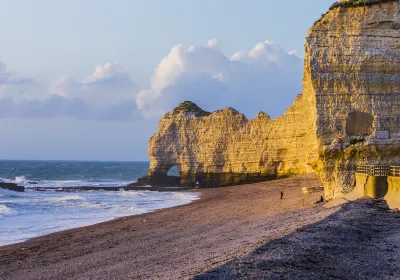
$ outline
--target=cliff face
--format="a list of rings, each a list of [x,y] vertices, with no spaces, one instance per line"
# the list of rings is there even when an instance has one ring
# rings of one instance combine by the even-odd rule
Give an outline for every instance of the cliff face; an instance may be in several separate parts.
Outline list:
[[[356,165],[365,163],[382,164],[393,164],[400,161],[399,137],[400,133],[400,19],[399,1],[368,0],[365,4],[358,4],[354,1],[343,1],[353,3],[349,8],[336,7],[318,21],[310,30],[306,41],[305,74],[312,81],[312,86],[304,89],[304,94],[315,95],[317,115],[316,122],[316,133],[320,146],[318,163],[314,168],[320,176],[324,184],[328,198],[338,197],[354,188],[354,173]]]
[[[399,1],[369,1],[368,5],[355,5],[353,1],[343,1],[343,5],[352,2],[351,7],[336,5],[311,28],[307,37],[303,83],[303,91],[284,115],[272,121],[266,113],[260,113],[255,119],[249,120],[243,115],[232,109],[225,109],[211,113],[204,112],[193,103],[187,102],[180,105],[174,111],[167,113],[160,122],[158,132],[149,140],[149,154],[151,161],[149,174],[138,182],[156,184],[166,179],[167,171],[176,164],[180,171],[180,183],[192,185],[198,182],[201,187],[222,186],[263,180],[315,171],[321,178],[325,186],[327,198],[339,197],[353,188],[355,165],[362,163],[391,163],[400,161],[400,18]]]
[[[228,108],[208,114],[203,111],[191,102],[185,102],[173,111],[166,114],[160,122],[158,132],[149,140],[149,154],[151,159],[150,172],[147,178],[152,183],[162,182],[172,166],[177,165],[180,171],[182,184],[194,184],[198,182],[201,187],[207,187],[220,186],[271,179],[283,175],[305,173],[311,171],[307,168],[308,156],[303,151],[312,149],[315,142],[313,123],[306,116],[310,115],[309,108],[309,100],[305,100],[303,96],[299,96],[295,103],[283,117],[273,120],[266,114],[261,112],[255,119],[249,120],[242,114],[233,109]]]

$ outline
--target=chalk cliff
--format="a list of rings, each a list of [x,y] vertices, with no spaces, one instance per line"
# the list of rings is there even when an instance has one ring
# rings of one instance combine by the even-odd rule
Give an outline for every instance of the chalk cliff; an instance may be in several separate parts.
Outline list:
[[[317,113],[316,124],[316,132],[320,148],[317,165],[312,165],[323,181],[328,198],[338,197],[354,188],[354,173],[356,165],[365,163],[382,164],[394,164],[400,160],[400,33],[400,18],[399,1],[378,0],[358,1],[339,2],[310,29],[306,41],[305,68],[305,80],[311,81],[312,86],[303,88],[304,94],[315,96]]]
[[[203,187],[221,186],[258,181],[315,171],[323,181],[327,198],[339,197],[353,189],[355,166],[361,163],[400,163],[400,5],[398,0],[371,0],[361,1],[347,0],[333,5],[327,14],[317,21],[310,30],[306,39],[303,84],[303,91],[284,115],[273,120],[265,113],[261,113],[254,119],[248,120],[243,114],[229,108],[210,113],[204,111],[191,102],[182,103],[174,110],[166,114],[160,122],[158,131],[149,141],[150,170],[147,176],[141,179],[139,183],[157,184],[167,180],[167,173],[172,166],[177,165],[180,172],[180,184],[193,186],[197,182]]]
[[[175,165],[179,167],[182,184],[194,184],[198,182],[201,187],[207,187],[220,186],[271,179],[290,174],[297,174],[309,172],[307,165],[309,155],[302,151],[311,150],[316,142],[313,123],[306,118],[312,112],[307,112],[310,108],[303,96],[299,96],[295,103],[283,117],[273,120],[265,113],[260,112],[255,119],[249,120],[242,114],[233,109],[228,108],[211,113],[204,112],[192,102],[184,102],[171,112],[166,114],[160,122],[158,132],[149,140],[149,153],[151,160],[150,171],[147,177],[150,183],[162,182],[170,168]]]

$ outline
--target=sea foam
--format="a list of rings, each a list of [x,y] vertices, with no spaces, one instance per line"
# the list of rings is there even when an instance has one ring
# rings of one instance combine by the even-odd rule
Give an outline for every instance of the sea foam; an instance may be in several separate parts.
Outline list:
[[[14,182],[15,183],[19,185],[26,185],[28,182],[26,178],[24,177],[26,176],[16,176]]]
[[[79,191],[72,193],[59,192],[53,191],[39,192],[33,191],[28,189],[25,193],[17,193],[5,190],[0,190],[0,245],[10,244],[23,241],[38,236],[61,230],[84,226],[106,221],[125,216],[141,214],[185,204],[190,202],[199,198],[198,194],[191,192],[162,192],[140,191]]]
[[[0,205],[0,219],[5,217],[7,216],[11,216],[16,214],[16,211],[5,205],[1,204]]]

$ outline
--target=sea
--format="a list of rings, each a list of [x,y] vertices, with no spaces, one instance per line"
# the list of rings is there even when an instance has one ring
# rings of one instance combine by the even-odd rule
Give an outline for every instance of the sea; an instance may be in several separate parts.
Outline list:
[[[63,192],[56,191],[62,187],[91,186],[113,187],[124,186],[134,182],[148,172],[149,162],[105,162],[83,161],[30,161],[0,160],[0,181],[16,183],[27,188],[25,192],[21,193],[0,189],[0,246],[24,241],[31,238],[54,232],[93,224],[106,221],[125,216],[141,214],[189,203],[199,198],[196,193],[188,192],[119,191],[85,191]],[[52,189],[48,191],[34,191],[32,187],[44,187]],[[177,175],[177,170],[172,170],[170,175]]]

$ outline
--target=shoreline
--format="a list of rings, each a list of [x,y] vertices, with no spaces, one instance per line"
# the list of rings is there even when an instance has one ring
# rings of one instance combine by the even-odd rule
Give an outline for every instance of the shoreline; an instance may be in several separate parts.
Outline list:
[[[111,191],[109,192],[116,191],[143,191],[166,192],[174,192],[195,190],[197,189],[192,187],[170,186],[172,187],[166,186],[143,186],[136,183],[132,183],[128,185],[116,186],[81,186],[61,187],[57,188],[51,187],[34,187],[36,186],[28,187],[24,186],[24,190],[39,191],[45,191],[66,192],[89,191]]]
[[[13,243],[8,244],[0,245],[0,251],[8,246],[17,246],[36,241],[40,240],[47,237],[47,236],[57,234],[61,234],[65,232],[83,229],[89,227],[93,227],[100,226],[104,224],[112,223],[121,220],[126,220],[127,218],[131,218],[139,216],[143,216],[149,214],[153,214],[159,211],[173,209],[173,208],[182,207],[199,202],[202,200],[206,199],[201,190],[190,188],[192,189],[183,189],[179,191],[168,191],[164,190],[160,192],[169,192],[174,193],[184,192],[182,193],[191,192],[195,192],[199,198],[194,199],[187,203],[180,205],[173,206],[165,208],[161,208],[151,211],[144,213],[130,215],[118,217],[108,220],[101,222],[99,222],[82,226],[74,227],[44,234]],[[155,192],[159,192],[161,191],[151,190],[145,190],[144,191]],[[70,191],[57,191],[60,192],[64,192],[68,193]],[[98,189],[98,191],[103,191],[103,189]],[[92,191],[90,190],[81,190],[84,191]],[[78,190],[74,190],[70,192],[74,192]],[[113,190],[111,191],[115,192],[118,190]],[[48,191],[43,189],[43,192]],[[135,191],[133,190],[127,190],[130,191]],[[207,195],[210,196],[209,192]],[[54,191],[52,190],[47,190],[50,191]]]
[[[0,278],[13,279],[62,279],[66,278],[83,279],[124,279],[128,278],[143,279],[187,279],[223,264],[231,259],[247,255],[261,244],[269,240],[278,238],[300,228],[316,222],[334,213],[337,209],[325,209],[321,205],[315,206],[310,204],[318,199],[321,193],[304,196],[300,187],[319,185],[319,180],[314,174],[261,183],[213,189],[202,189],[195,192],[202,192],[201,198],[188,204],[139,215],[129,216],[89,226],[62,231],[31,239],[25,242],[0,247]],[[282,189],[285,195],[283,200],[279,200],[279,194]]]
[[[9,216],[6,211],[4,218],[4,228],[0,228],[0,248],[10,245],[14,245],[26,242],[33,239],[60,232],[91,226],[128,217],[157,212],[163,209],[168,209],[188,204],[201,198],[201,194],[192,192],[191,190],[170,191],[140,190],[134,191],[121,189],[112,193],[102,190],[94,191],[79,191],[65,192],[52,190],[39,192],[34,190],[22,193],[7,190],[8,192],[1,194],[5,196],[5,204],[0,203],[0,210],[9,211]],[[24,211],[25,198],[31,201],[45,201],[42,203],[37,202],[31,207],[35,207],[40,210]],[[7,198],[14,199],[14,196],[18,198],[14,204],[7,206]],[[2,222],[2,211],[0,213],[0,226]],[[23,228],[20,227],[22,222],[26,222]],[[56,207],[55,213],[51,210]],[[69,210],[75,208],[76,210]]]

